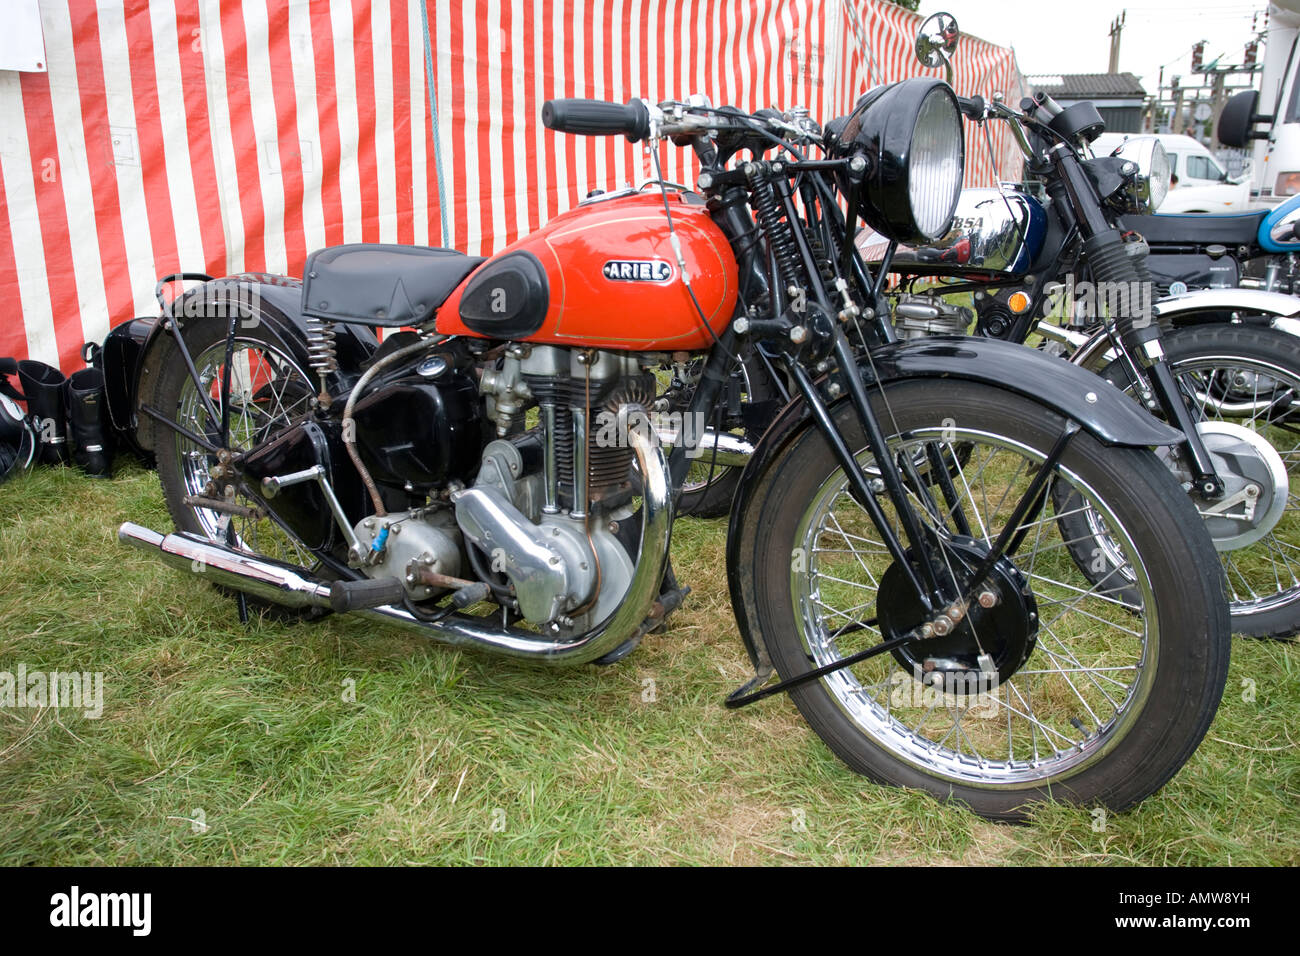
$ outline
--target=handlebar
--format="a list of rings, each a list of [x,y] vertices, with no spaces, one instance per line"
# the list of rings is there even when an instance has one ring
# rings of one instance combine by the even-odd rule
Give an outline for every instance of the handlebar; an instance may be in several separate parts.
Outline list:
[[[611,135],[624,134],[629,141],[637,142],[648,137],[651,130],[650,108],[640,99],[633,99],[624,105],[605,101],[575,98],[546,100],[542,108],[542,121],[547,128],[560,132],[583,135]]]
[[[986,105],[982,96],[977,95],[969,98],[958,96],[956,98],[959,110],[964,115],[973,120],[978,120],[982,118],[985,112]]]

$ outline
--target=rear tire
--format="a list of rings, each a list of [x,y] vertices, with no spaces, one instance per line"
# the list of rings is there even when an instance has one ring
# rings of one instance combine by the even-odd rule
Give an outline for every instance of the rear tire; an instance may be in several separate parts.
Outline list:
[[[979,723],[970,696],[944,702],[940,718],[905,695],[919,692],[915,675],[884,654],[791,691],[792,700],[820,738],[854,771],[891,786],[918,788],[960,803],[993,820],[1019,820],[1036,801],[1059,800],[1123,810],[1162,787],[1194,752],[1216,712],[1226,677],[1230,644],[1222,574],[1206,533],[1186,495],[1151,451],[1104,446],[1085,432],[1073,438],[1060,465],[1057,480],[1070,481],[1110,516],[1125,552],[1132,559],[1142,603],[1136,608],[1124,607],[1090,586],[1067,555],[1048,505],[1014,561],[1025,575],[1043,618],[1034,647],[1018,670],[991,691],[1001,716]],[[889,590],[880,588],[882,570],[892,564],[865,512],[843,491],[847,480],[820,433],[808,426],[772,460],[739,527],[737,596],[755,642],[785,679],[842,658],[883,638],[878,626],[860,626]],[[1015,394],[971,383],[910,381],[887,387],[892,419],[873,396],[892,447],[923,441],[951,449],[956,442],[971,442],[971,457],[958,469],[959,485],[1004,475],[1008,487],[1027,480],[1034,462],[1044,458],[1066,423],[1059,415]],[[976,538],[995,539],[1019,495],[985,510]],[[842,402],[835,419],[853,448],[865,447],[853,413]],[[963,499],[964,510],[998,499],[972,491]],[[976,638],[983,644],[1001,640],[1000,633]],[[1026,462],[1020,479],[1013,462]]]
[[[313,396],[305,351],[295,347],[301,343],[270,333],[268,321],[241,324],[237,331],[232,379],[230,446],[234,449],[247,449],[309,410]],[[159,479],[167,508],[178,530],[194,533],[227,546],[222,513],[184,503],[187,496],[203,495],[205,476],[217,459],[172,429],[157,423],[155,449]],[[156,409],[196,434],[206,434],[209,419],[185,363],[175,348],[163,358],[153,399]],[[319,563],[308,548],[268,518],[259,519],[230,517],[237,549],[320,573]],[[224,317],[204,316],[186,319],[183,330],[186,345],[215,410],[220,413],[221,385],[228,320]],[[321,609],[293,609],[248,597],[248,603],[279,619],[289,621],[321,616]],[[258,503],[239,491],[234,501],[248,506]]]

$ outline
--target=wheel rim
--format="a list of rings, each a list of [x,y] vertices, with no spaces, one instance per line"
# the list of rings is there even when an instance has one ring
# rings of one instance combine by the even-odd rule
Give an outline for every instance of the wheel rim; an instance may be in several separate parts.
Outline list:
[[[1300,394],[1300,378],[1271,363],[1230,355],[1215,354],[1170,362],[1171,371],[1197,420],[1240,425],[1258,434],[1279,453],[1287,471],[1287,506],[1271,531],[1247,547],[1220,553],[1227,579],[1231,611],[1234,615],[1266,613],[1288,604],[1300,597],[1300,548],[1289,542],[1300,536],[1300,419],[1297,398]]]
[[[1009,680],[984,683],[966,693],[946,693],[923,682],[886,654],[824,677],[821,683],[842,713],[876,744],[918,770],[967,786],[1005,789],[1030,788],[1078,774],[1116,746],[1130,730],[1151,688],[1157,662],[1159,627],[1149,575],[1128,532],[1097,493],[1072,472],[1060,468],[1053,480],[1068,483],[1085,507],[1102,515],[1130,576],[1131,594],[1122,601],[1091,581],[1075,566],[1049,503],[1034,522],[1025,522],[1029,533],[1014,561],[1034,592],[1040,617],[1037,644],[1026,663]],[[822,485],[798,523],[796,537],[807,573],[796,559],[790,572],[795,622],[804,649],[816,667],[829,664],[883,639],[878,628],[857,626],[872,610],[881,573],[892,563],[869,517],[849,496],[843,471],[837,469]],[[1044,454],[1013,440],[984,431],[939,428],[908,431],[905,441],[891,440],[891,449],[901,463],[925,442],[932,442],[949,462],[962,507],[970,513],[973,536],[987,544],[997,537]],[[912,490],[913,500],[926,523],[950,536],[955,530],[948,509],[929,514]],[[951,452],[961,442],[972,443],[964,465]]]
[[[290,355],[263,342],[236,338],[231,363],[229,450],[245,451],[308,411],[313,395],[308,376]],[[268,517],[259,518],[226,514],[207,508],[187,506],[205,536],[245,551],[313,569],[320,562],[299,538]],[[185,495],[206,497],[216,456],[178,434],[175,443],[176,460]],[[177,422],[200,436],[219,431],[220,421],[212,422],[193,378],[184,378],[177,406]],[[222,383],[226,346],[223,340],[195,357],[194,366],[217,416],[222,415]],[[250,507],[259,504],[237,484],[234,502]],[[228,526],[235,540],[229,542]]]

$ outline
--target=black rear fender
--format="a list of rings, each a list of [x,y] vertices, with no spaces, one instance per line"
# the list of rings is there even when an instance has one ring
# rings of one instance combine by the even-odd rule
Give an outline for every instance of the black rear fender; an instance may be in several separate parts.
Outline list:
[[[272,341],[278,341],[309,371],[306,330],[307,326],[301,310],[301,282],[294,278],[250,273],[217,279],[194,286],[174,300],[168,313],[156,320],[144,343],[135,377],[133,409],[137,411],[136,439],[143,448],[153,450],[157,423],[149,416],[137,413],[143,404],[153,405],[154,390],[161,370],[168,362],[181,360],[175,338],[164,326],[168,319],[178,320],[183,335],[185,320],[203,316],[229,318],[233,312],[237,322],[248,328],[263,324]],[[342,389],[357,374],[357,370],[379,345],[376,334],[367,326],[335,324],[336,346],[340,369],[330,387]]]

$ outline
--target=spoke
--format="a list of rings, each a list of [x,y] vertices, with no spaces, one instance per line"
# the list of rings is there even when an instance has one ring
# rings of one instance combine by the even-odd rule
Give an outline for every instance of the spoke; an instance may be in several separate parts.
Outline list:
[[[873,583],[876,581],[875,577],[868,568],[861,555],[854,551],[854,556],[858,563],[862,568],[872,579]],[[850,543],[843,530],[837,517],[832,512],[829,516],[836,529],[845,540],[846,544]]]
[[[1094,594],[1091,590],[1087,590],[1050,578],[1045,575],[1040,574],[1033,576],[1033,580],[1042,582],[1065,589],[1073,593],[1091,596],[1101,601],[1117,605],[1130,610],[1140,610],[1139,606],[1100,594]],[[1038,603],[1060,604],[1065,602],[1048,599],[1037,598]]]
[[[1017,715],[1029,721],[1032,726],[1043,732],[1045,736],[1050,735],[1061,738],[1071,748],[1079,746],[1082,741],[1076,741],[1035,718],[1029,713],[1017,710],[1008,702],[1000,702]],[[1041,759],[1035,746],[1034,751],[1036,759]],[[1058,752],[1053,744],[1053,752]],[[1018,690],[1016,696],[1020,696]],[[1014,688],[1014,684],[1010,685]]]
[[[962,466],[959,458],[955,456],[954,460],[962,485],[974,511],[976,521],[979,527],[980,533],[986,544],[990,542],[990,536],[984,522],[983,518],[980,514],[966,477],[965,470]],[[987,466],[988,458],[980,469]]]

